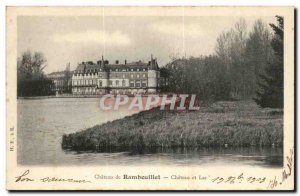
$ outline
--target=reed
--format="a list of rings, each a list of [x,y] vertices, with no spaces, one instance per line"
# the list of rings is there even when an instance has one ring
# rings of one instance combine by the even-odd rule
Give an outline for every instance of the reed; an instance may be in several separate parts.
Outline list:
[[[247,147],[254,146],[261,147],[282,146],[283,142],[283,112],[279,109],[261,109],[253,101],[236,101],[234,102],[219,102],[202,108],[198,111],[177,113],[175,112],[161,111],[157,109],[142,112],[117,120],[100,125],[95,126],[79,132],[63,136],[62,141],[62,148],[67,149],[81,151],[93,150],[94,151],[104,151],[107,149],[131,149],[139,151],[147,148],[166,147],[164,148],[181,147]]]

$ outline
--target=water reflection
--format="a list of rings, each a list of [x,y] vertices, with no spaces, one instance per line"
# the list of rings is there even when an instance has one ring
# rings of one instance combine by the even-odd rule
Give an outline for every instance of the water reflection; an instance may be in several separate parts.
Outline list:
[[[103,157],[107,163],[122,165],[149,165],[147,164],[156,165],[176,165],[180,166],[193,165],[242,165],[266,167],[283,167],[283,152],[282,148],[262,148],[246,147],[244,148],[156,148],[146,149],[142,151],[138,151],[130,149],[104,149],[101,151],[80,152],[68,151],[66,149],[66,153],[73,154],[83,158],[90,158],[90,156]],[[116,162],[115,158],[119,158],[120,160]]]

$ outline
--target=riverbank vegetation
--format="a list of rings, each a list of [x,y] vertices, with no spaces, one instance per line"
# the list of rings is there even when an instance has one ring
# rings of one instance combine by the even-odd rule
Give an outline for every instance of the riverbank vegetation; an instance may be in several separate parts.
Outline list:
[[[138,113],[124,118],[93,127],[83,131],[63,136],[62,141],[62,148],[79,151],[85,151],[89,150],[96,151],[105,151],[111,149],[117,149],[122,150],[129,148],[133,150],[140,151],[153,148],[186,147],[248,147],[252,146],[257,147],[263,147],[282,146],[283,140],[283,113],[282,109],[261,109],[252,101],[240,101],[236,102],[222,101],[202,108],[198,111],[190,112],[177,112],[163,111],[155,109]]]

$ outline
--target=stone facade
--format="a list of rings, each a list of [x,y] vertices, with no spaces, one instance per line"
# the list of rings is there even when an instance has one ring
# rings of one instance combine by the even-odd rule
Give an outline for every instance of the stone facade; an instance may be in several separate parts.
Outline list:
[[[158,65],[156,59],[151,59],[147,64],[141,61],[128,63],[125,60],[124,64],[120,64],[118,60],[113,64],[109,64],[109,62],[102,59],[96,63],[90,62],[83,62],[79,64],[73,74],[72,79],[72,95],[98,95],[110,93],[113,94],[137,94],[156,93],[159,88],[159,83],[160,73]]]

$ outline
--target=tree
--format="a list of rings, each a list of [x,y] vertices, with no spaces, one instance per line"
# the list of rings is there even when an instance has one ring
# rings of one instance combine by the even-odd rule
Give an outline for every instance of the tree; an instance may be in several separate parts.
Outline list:
[[[226,72],[226,66],[222,62],[217,56],[208,56],[204,57],[202,56],[197,58],[193,57],[174,60],[165,67],[167,73],[168,79],[168,91],[176,93],[195,94],[199,97],[201,101],[209,101],[225,100],[229,98],[229,85],[224,72]]]
[[[248,34],[247,29],[247,25],[244,19],[240,19],[233,28],[226,32],[221,33],[219,37],[217,38],[216,53],[222,62],[226,67],[225,73],[227,81],[230,81],[230,92],[233,97],[245,97],[245,88],[246,84],[244,80],[246,71],[244,55]]]
[[[253,100],[260,106],[264,108],[266,107],[275,108],[283,108],[283,73],[283,69],[284,63],[283,65],[284,43],[284,18],[280,16],[276,16],[278,22],[277,26],[274,24],[270,24],[270,25],[274,32],[274,35],[271,42],[271,45],[274,51],[274,59],[268,65],[265,70],[265,74],[260,74],[261,81],[258,82],[259,88],[257,92],[257,97]]]
[[[43,72],[43,70],[45,67],[46,60],[43,54],[36,51],[33,55],[30,51],[27,51],[22,54],[21,58],[18,58],[17,63],[17,95],[20,96],[38,96],[54,94],[51,90],[53,83],[50,79],[46,78]]]
[[[43,77],[43,70],[45,67],[46,60],[43,54],[38,52],[36,52],[33,54],[29,51],[27,51],[23,53],[21,59],[18,59],[18,78],[21,79],[37,78]]]
[[[263,74],[266,67],[273,57],[273,50],[271,46],[271,34],[268,29],[266,24],[264,24],[261,20],[257,20],[254,24],[247,41],[244,55],[246,70],[244,80],[246,85],[246,89],[245,96],[253,98],[255,95],[257,87],[257,84],[260,79],[259,75]]]

